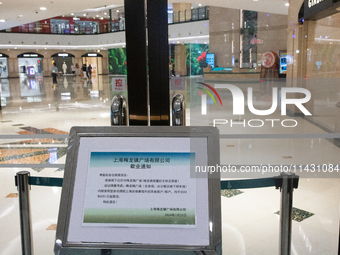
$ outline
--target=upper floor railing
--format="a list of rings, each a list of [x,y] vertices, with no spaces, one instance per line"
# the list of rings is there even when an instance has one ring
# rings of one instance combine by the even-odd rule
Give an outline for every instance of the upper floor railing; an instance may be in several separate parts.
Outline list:
[[[100,34],[114,32],[125,31],[125,17],[121,16],[118,20],[100,19],[81,17],[63,17],[61,16],[26,24],[0,31],[4,33],[24,33],[47,34],[68,34],[75,35]],[[205,6],[188,10],[176,12],[169,10],[168,13],[168,23],[173,24],[205,20],[209,19],[209,7]]]

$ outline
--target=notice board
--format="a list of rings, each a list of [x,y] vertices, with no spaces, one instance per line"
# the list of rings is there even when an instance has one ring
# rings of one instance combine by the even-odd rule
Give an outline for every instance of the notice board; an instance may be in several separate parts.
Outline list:
[[[137,251],[148,250],[154,251],[158,250],[191,252],[201,251],[219,255],[221,242],[220,178],[215,174],[194,176],[195,165],[204,166],[219,164],[219,140],[218,129],[211,127],[73,127],[70,132],[69,142],[57,229],[55,249],[55,254],[72,254],[65,252],[87,249],[105,249]]]

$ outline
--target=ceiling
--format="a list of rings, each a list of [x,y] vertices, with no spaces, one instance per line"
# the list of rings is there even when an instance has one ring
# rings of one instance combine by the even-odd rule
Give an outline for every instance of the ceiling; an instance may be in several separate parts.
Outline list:
[[[10,0],[0,0],[0,20],[5,20],[5,22],[0,22],[0,30],[28,23],[62,15],[70,15],[70,13],[74,13],[76,15],[82,15],[88,12],[92,15],[99,12],[104,13],[104,9],[115,8],[124,4],[124,0],[82,0],[78,1],[72,0]],[[288,7],[284,5],[290,0],[209,0],[168,0],[169,3],[192,3],[197,4],[223,7],[228,8],[252,10],[271,13],[284,14],[288,15]],[[40,10],[41,7],[45,7],[47,10]]]

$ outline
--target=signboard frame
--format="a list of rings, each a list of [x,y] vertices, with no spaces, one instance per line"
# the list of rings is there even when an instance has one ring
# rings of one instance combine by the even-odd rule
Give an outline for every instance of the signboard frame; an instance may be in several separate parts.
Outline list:
[[[164,126],[160,127],[73,127],[70,132],[68,151],[66,161],[64,179],[59,212],[58,223],[55,246],[54,250],[56,254],[84,254],[84,249],[105,250],[119,250],[123,255],[125,250],[130,255],[132,250],[143,253],[147,250],[149,255],[156,251],[163,250],[167,254],[221,254],[221,207],[220,184],[219,173],[207,175],[208,213],[209,217],[209,245],[169,245],[134,243],[106,243],[102,242],[98,243],[90,242],[68,242],[68,237],[73,196],[77,170],[80,141],[83,138],[101,138],[116,137],[137,138],[141,137],[148,138],[202,138],[206,139],[207,157],[207,165],[215,165],[219,164],[219,133],[217,128],[211,127],[169,127]],[[132,143],[131,150],[133,151],[134,146]]]

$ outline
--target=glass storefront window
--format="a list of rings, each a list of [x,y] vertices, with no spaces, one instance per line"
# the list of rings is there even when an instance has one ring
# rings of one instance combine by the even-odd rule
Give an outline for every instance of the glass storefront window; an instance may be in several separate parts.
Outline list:
[[[99,22],[87,21],[76,21],[75,24],[75,33],[78,34],[92,34],[99,33]]]
[[[8,71],[7,58],[0,58],[0,79],[3,78],[7,78],[8,76]]]
[[[50,21],[51,33],[55,33],[60,34],[70,33],[70,28],[69,21],[67,20],[63,20],[51,19]]]

